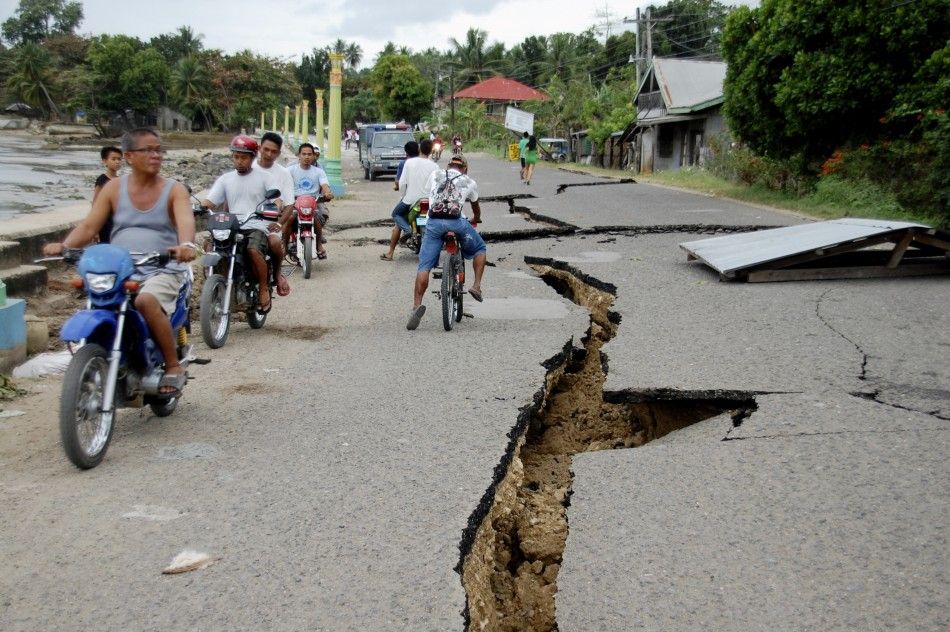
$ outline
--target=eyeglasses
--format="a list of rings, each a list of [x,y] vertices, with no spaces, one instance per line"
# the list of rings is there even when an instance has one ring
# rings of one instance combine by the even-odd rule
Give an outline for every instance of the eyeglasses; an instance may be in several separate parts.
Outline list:
[[[131,153],[144,153],[149,154],[164,155],[167,153],[167,149],[160,147],[149,146],[147,147],[126,150]]]

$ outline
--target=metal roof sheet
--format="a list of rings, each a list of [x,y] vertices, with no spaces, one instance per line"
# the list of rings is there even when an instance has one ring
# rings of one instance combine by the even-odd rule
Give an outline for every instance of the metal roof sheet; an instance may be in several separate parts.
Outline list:
[[[714,104],[716,100],[723,97],[723,87],[727,66],[724,62],[702,61],[672,58],[656,58],[653,62],[653,68],[667,109],[676,109],[683,113],[690,111],[699,104]]]
[[[681,248],[725,276],[733,276],[736,272],[781,259],[822,249],[828,249],[847,243],[858,243],[869,238],[909,228],[931,228],[923,224],[869,219],[846,218],[842,219],[730,235],[681,243]]]

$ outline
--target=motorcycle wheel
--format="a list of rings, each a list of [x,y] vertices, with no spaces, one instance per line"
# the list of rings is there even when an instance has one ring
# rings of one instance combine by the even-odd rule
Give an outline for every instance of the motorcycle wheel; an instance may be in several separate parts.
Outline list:
[[[313,251],[313,237],[306,237],[303,241],[304,256],[303,261],[303,275],[305,279],[309,279],[311,275]]]
[[[96,344],[88,343],[74,353],[64,376],[59,415],[61,440],[66,455],[73,464],[82,469],[90,469],[101,463],[110,442],[114,426],[114,412],[106,414],[101,411],[108,374],[109,363],[105,349]]]
[[[179,397],[164,398],[158,399],[156,395],[156,399],[149,401],[149,405],[154,414],[159,417],[166,417],[171,415],[176,409]]]
[[[264,325],[268,314],[263,314],[257,311],[256,307],[252,307],[246,311],[247,322],[252,329],[261,329]]]
[[[452,331],[455,321],[456,293],[455,289],[456,281],[456,276],[452,273],[453,267],[452,255],[447,252],[443,251],[440,257],[440,261],[443,274],[441,280],[441,297],[443,326],[446,331]]]
[[[206,281],[202,291],[199,305],[202,336],[205,343],[212,349],[223,347],[228,337],[230,324],[230,313],[224,313],[227,283],[222,275],[213,275]]]

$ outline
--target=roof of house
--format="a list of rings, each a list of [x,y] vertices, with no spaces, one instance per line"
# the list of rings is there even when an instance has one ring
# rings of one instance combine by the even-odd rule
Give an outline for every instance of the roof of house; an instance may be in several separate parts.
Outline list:
[[[719,104],[723,102],[723,85],[727,67],[724,62],[704,61],[674,58],[655,58],[651,68],[656,80],[666,108],[666,114],[672,115],[692,113]],[[640,91],[647,83],[649,71],[641,84]],[[648,114],[637,118],[649,118]]]
[[[513,79],[496,76],[456,92],[453,96],[457,98],[468,98],[482,100],[515,101],[543,101],[550,98],[543,93]]]

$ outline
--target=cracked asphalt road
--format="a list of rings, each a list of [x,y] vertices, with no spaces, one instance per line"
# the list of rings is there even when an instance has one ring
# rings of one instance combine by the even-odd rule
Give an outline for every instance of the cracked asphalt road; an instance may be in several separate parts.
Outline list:
[[[14,403],[28,414],[0,421],[0,560],[0,629],[98,629],[461,630],[465,596],[457,572],[459,541],[510,441],[507,435],[545,380],[544,362],[587,331],[588,314],[547,287],[524,262],[524,256],[550,257],[617,288],[618,335],[607,344],[607,393],[755,391],[758,409],[736,429],[728,415],[708,420],[637,449],[582,454],[575,458],[568,537],[556,600],[559,629],[935,629],[947,626],[947,393],[950,389],[947,282],[938,278],[743,285],[719,283],[715,273],[685,259],[677,244],[697,235],[672,232],[684,226],[777,226],[802,221],[785,213],[639,184],[570,188],[556,196],[557,186],[598,180],[541,167],[520,206],[578,229],[570,234],[504,241],[522,232],[548,229],[501,202],[487,205],[483,231],[490,239],[485,301],[561,301],[560,317],[545,319],[483,314],[443,333],[433,298],[419,331],[405,332],[415,264],[404,249],[393,264],[378,261],[395,195],[387,182],[349,181],[349,197],[332,205],[332,225],[351,227],[331,234],[329,254],[308,282],[295,275],[291,297],[279,299],[262,332],[237,325],[224,349],[203,352],[213,364],[195,368],[184,401],[174,416],[160,421],[141,411],[124,411],[105,462],[92,472],[78,473],[61,455],[56,426],[59,379],[46,377],[26,384],[35,393]],[[484,196],[525,193],[513,165],[474,155],[471,169]],[[159,571],[185,547],[222,557],[202,571],[169,577]],[[292,328],[324,327],[309,340],[287,334]],[[632,232],[605,235],[611,226]]]

